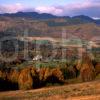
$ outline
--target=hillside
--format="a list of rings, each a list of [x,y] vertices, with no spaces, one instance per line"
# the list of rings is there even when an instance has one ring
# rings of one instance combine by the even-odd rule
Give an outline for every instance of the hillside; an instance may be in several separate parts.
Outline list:
[[[68,38],[72,36],[75,36],[82,39],[86,39],[89,40],[95,36],[97,36],[97,38],[100,34],[100,26],[99,26],[94,23],[88,23],[80,24],[80,23],[76,25],[72,24],[66,25],[68,24],[63,25],[61,24],[62,22],[60,21],[66,21],[61,19],[62,20],[57,19],[42,21],[36,20],[26,19],[28,20],[14,19],[10,19],[10,20],[6,18],[7,19],[5,19],[1,21],[0,22],[0,36],[4,36],[8,34],[8,35],[15,36],[24,36],[24,35],[27,30],[27,35],[31,37],[46,37],[61,38],[63,33],[63,31],[64,29],[66,34],[66,38]],[[56,23],[59,23],[59,25],[54,24]]]
[[[13,36],[23,36],[27,30],[27,35],[31,37],[46,37],[61,38],[62,36],[63,30],[65,30],[66,34],[65,33],[66,37],[64,38],[69,38],[73,36],[75,36],[81,39],[84,39],[89,40],[95,36],[97,36],[97,38],[100,34],[100,28],[99,23],[100,25],[100,20],[95,20],[87,16],[83,15],[71,17],[67,16],[55,16],[50,14],[44,13],[40,14],[36,12],[16,12],[18,13],[14,13],[8,14],[10,13],[0,14],[0,36],[4,36],[8,35]]]

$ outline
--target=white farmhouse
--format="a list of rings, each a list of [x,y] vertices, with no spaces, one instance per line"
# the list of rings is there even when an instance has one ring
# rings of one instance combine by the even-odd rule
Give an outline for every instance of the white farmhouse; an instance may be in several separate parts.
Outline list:
[[[34,57],[33,60],[34,61],[42,60],[43,57],[40,55],[38,55]]]

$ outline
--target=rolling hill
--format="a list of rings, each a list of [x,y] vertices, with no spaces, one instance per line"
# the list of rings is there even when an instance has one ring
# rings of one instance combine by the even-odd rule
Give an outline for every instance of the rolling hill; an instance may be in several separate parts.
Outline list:
[[[63,28],[66,32],[66,38],[69,38],[71,36],[75,36],[79,38],[89,40],[95,36],[97,36],[97,38],[100,34],[100,28],[99,23],[100,25],[100,20],[95,20],[87,16],[83,15],[76,16],[72,17],[66,16],[55,16],[50,14],[44,13],[40,14],[36,12],[16,12],[18,13],[14,13],[8,14],[10,13],[0,14],[0,37],[5,36],[23,36],[25,32],[26,29],[27,31],[27,35],[31,37],[46,37],[61,38],[62,36]]]

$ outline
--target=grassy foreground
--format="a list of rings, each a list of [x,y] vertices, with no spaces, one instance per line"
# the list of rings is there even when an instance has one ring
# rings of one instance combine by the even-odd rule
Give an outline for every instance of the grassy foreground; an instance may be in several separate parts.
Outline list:
[[[56,86],[43,88],[39,89],[31,90],[24,91],[20,90],[16,91],[2,92],[0,92],[0,100],[56,100],[54,99],[61,100],[100,100],[100,80],[96,80],[96,81],[87,82],[83,83],[73,84],[68,84],[70,85],[67,84],[63,86]]]

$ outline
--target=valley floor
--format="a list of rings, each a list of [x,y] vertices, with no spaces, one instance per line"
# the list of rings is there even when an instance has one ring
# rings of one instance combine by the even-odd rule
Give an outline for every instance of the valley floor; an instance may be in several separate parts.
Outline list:
[[[31,90],[24,91],[20,90],[14,91],[0,92],[0,100],[100,100],[100,80],[97,80],[97,81],[82,83],[74,84],[66,85],[68,84],[61,86],[56,86],[43,88],[39,89]]]

